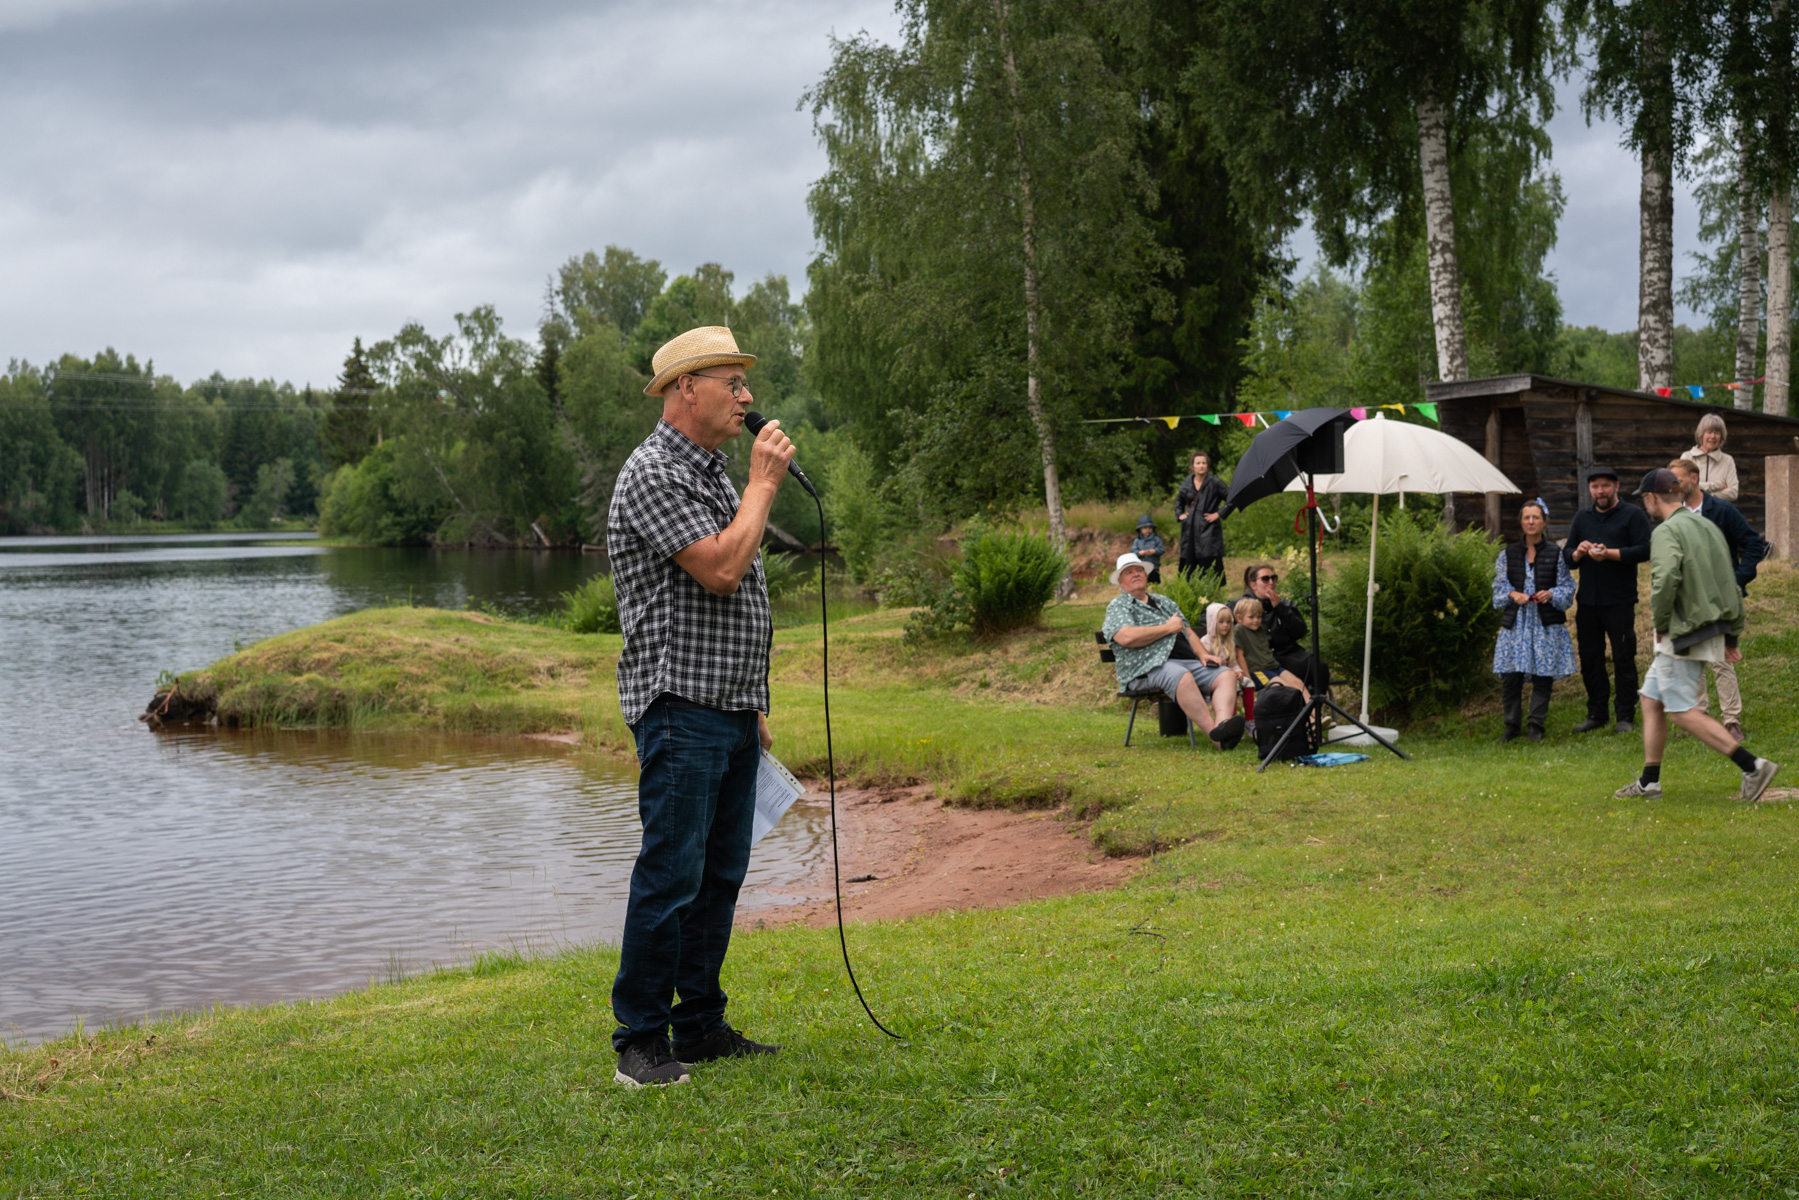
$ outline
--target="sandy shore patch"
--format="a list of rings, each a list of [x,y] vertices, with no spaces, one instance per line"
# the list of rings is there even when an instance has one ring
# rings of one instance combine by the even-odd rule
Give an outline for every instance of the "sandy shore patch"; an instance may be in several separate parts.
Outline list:
[[[1109,858],[1092,845],[1084,826],[1047,813],[946,807],[929,786],[855,789],[839,786],[837,793],[839,851],[846,921],[878,921],[952,909],[1003,906],[1027,900],[1114,887],[1126,880],[1140,866],[1140,860]],[[805,902],[741,912],[743,925],[802,921],[821,926],[835,921],[831,863],[827,852]]]

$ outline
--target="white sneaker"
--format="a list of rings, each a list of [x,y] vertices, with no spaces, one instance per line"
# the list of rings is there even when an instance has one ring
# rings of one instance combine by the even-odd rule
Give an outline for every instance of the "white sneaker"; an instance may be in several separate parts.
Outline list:
[[[1766,759],[1758,758],[1754,770],[1743,774],[1740,796],[1743,801],[1754,802],[1760,799],[1780,769],[1779,765]]]
[[[1639,777],[1626,786],[1615,791],[1614,798],[1623,799],[1634,798],[1659,799],[1662,795],[1662,789],[1659,781],[1645,785]]]

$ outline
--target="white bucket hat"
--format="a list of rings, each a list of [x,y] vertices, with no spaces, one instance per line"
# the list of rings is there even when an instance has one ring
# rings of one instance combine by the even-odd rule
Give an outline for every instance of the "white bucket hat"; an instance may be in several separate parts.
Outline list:
[[[1144,568],[1146,572],[1152,569],[1151,564],[1142,559],[1134,552],[1126,552],[1118,557],[1115,568],[1110,577],[1110,583],[1117,585],[1121,574],[1126,568],[1133,566],[1139,566]]]

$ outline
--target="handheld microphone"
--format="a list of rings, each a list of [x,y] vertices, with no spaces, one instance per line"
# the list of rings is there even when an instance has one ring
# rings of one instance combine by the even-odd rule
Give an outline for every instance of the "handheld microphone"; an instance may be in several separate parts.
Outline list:
[[[744,427],[753,437],[758,436],[768,420],[758,412],[752,410],[744,413]],[[814,486],[800,468],[796,461],[790,460],[787,465],[787,470],[807,492],[817,499],[818,495]]]

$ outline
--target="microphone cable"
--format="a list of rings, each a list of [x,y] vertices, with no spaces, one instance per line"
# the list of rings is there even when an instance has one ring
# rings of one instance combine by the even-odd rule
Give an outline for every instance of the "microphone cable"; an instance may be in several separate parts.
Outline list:
[[[828,605],[826,591],[826,552],[825,520],[821,502],[815,491],[809,488],[818,510],[820,541],[819,577],[820,581],[822,666],[828,781],[830,800],[832,858],[837,922],[842,958],[853,989],[866,1014],[876,1027],[890,1038],[903,1043],[909,1040],[890,1029],[874,1014],[859,985],[849,955],[844,923],[838,850],[834,754],[832,743],[829,698]]]

